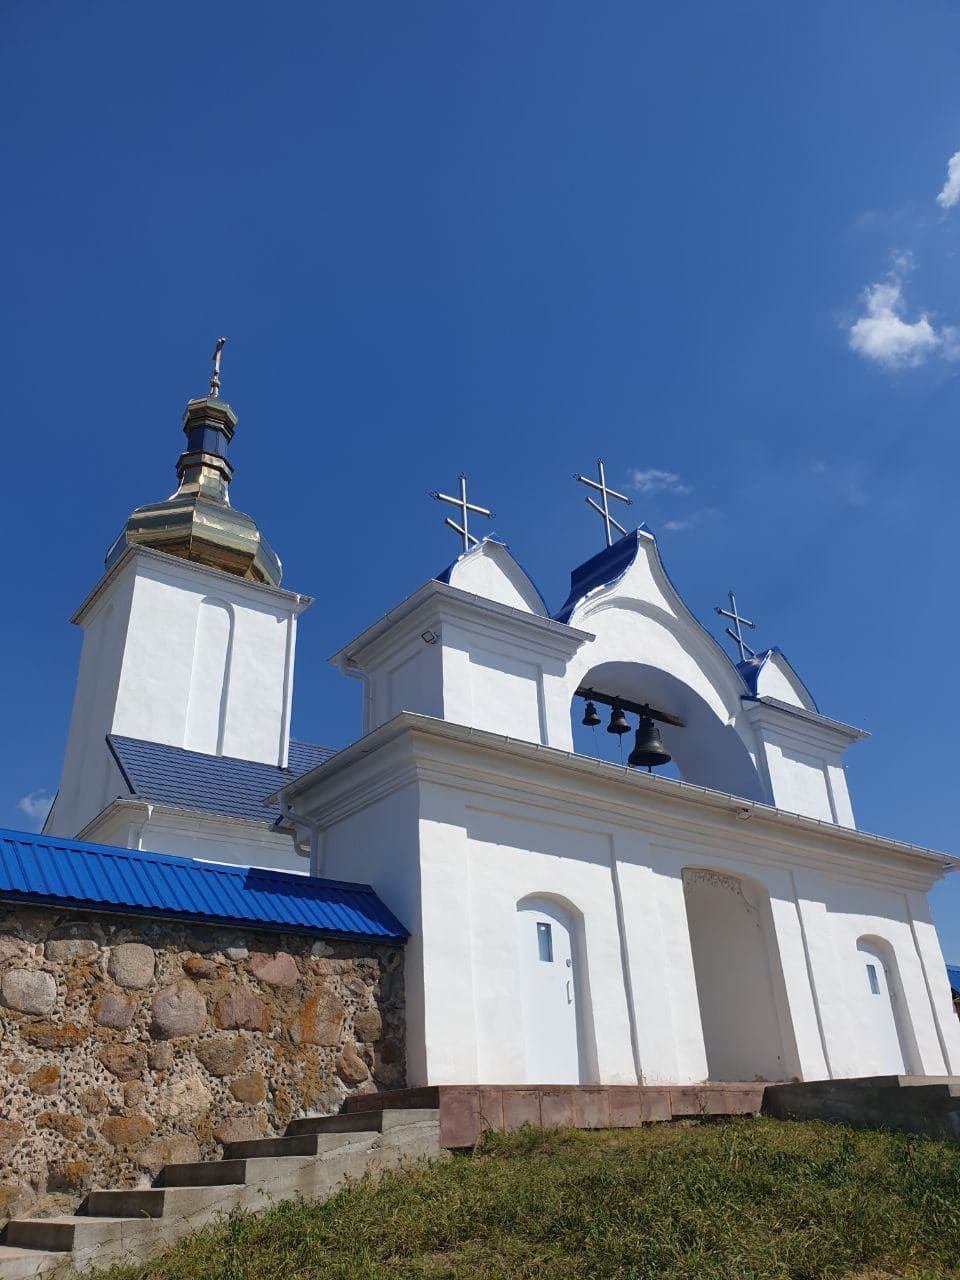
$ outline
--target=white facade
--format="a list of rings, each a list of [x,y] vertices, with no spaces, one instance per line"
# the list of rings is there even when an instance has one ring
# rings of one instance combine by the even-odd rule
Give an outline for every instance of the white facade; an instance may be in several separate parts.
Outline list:
[[[297,619],[311,599],[147,548],[130,546],[100,581],[71,620],[85,631],[78,678],[59,792],[44,829],[52,834],[73,836],[82,831],[91,839],[113,838],[116,823],[97,818],[126,789],[105,737],[112,734],[279,766],[287,763]],[[146,821],[150,834],[143,846],[159,852],[178,852],[162,839],[167,828],[152,813]],[[238,861],[230,839],[225,839],[224,861]],[[219,821],[207,815],[196,816],[201,824]]]
[[[524,1014],[524,970],[515,917],[527,900],[552,901],[572,921],[581,1082],[602,1084],[679,1083],[716,1079],[809,1079],[876,1074],[886,1060],[863,995],[862,938],[886,947],[904,1011],[902,1052],[910,1074],[960,1074],[960,1031],[925,896],[945,867],[940,855],[686,784],[478,730],[403,713],[285,790],[294,812],[322,827],[322,874],[370,883],[412,931],[406,970],[409,1083],[561,1083],[555,1078],[530,1079]]]
[[[960,1033],[925,896],[952,859],[856,832],[841,756],[864,733],[823,716],[783,655],[773,650],[739,670],[688,612],[663,570],[653,537],[640,530],[577,572],[581,590],[554,622],[532,584],[500,544],[484,541],[333,657],[338,668],[364,681],[364,738],[282,792],[285,808],[312,837],[313,873],[370,883],[411,930],[407,967],[409,1083],[562,1083],[569,1075],[570,1015],[574,1016],[578,1079],[586,1083],[673,1083],[720,1079],[812,1079],[874,1074],[900,1057],[909,1073],[960,1073]],[[571,706],[579,718],[584,687],[654,707],[683,723],[659,726],[683,780],[655,777],[574,754]],[[559,968],[531,974],[532,922],[549,927]],[[874,993],[866,966],[883,956],[881,991]]]

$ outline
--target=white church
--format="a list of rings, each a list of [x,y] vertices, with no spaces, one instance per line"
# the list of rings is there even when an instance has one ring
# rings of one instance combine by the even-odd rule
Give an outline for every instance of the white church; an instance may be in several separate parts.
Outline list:
[[[339,673],[359,681],[363,715],[358,739],[338,752],[290,740],[296,631],[310,598],[281,586],[281,564],[252,519],[230,507],[228,446],[238,419],[220,395],[216,369],[210,395],[187,403],[176,493],[133,512],[106,557],[105,571],[71,619],[83,629],[83,647],[60,787],[45,832],[131,848],[369,883],[411,932],[406,957],[408,1084],[647,1084],[960,1074],[960,1029],[926,895],[957,859],[857,830],[842,760],[864,732],[823,714],[782,652],[748,650],[735,601],[728,612],[741,661],[734,662],[683,604],[646,526],[627,533],[610,515],[606,477],[588,482],[606,531],[608,547],[573,571],[569,599],[554,613],[502,542],[471,536],[465,482],[455,499],[464,554],[332,655]],[[628,764],[612,764],[578,747],[607,732],[621,737]],[[671,760],[677,778],[652,771]]]

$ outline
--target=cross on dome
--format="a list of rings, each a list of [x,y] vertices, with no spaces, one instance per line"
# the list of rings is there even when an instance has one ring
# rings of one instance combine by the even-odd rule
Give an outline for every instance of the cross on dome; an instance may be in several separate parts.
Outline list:
[[[457,507],[460,511],[461,524],[446,516],[443,522],[462,537],[464,553],[469,550],[471,545],[479,545],[479,540],[469,532],[468,513],[470,512],[490,518],[495,517],[493,511],[467,501],[466,477],[464,473],[459,473],[459,497],[453,497],[433,490],[428,496],[434,499]]]
[[[612,525],[624,536],[628,531],[610,514],[608,499],[612,497],[632,506],[632,501],[629,497],[609,488],[606,483],[603,458],[597,458],[599,483],[577,473],[573,474],[575,480],[600,493],[602,501],[598,504],[590,495],[586,497],[587,504],[603,518],[607,548],[613,545]]]
[[[213,375],[210,382],[209,391],[210,398],[219,398],[220,388],[220,372],[221,354],[227,338],[221,336],[217,340],[215,350],[212,357],[213,365]]]
[[[755,651],[747,645],[743,638],[742,625],[755,629],[755,623],[739,615],[734,594],[732,590],[727,593],[730,604],[730,611],[716,605],[715,610],[721,616],[729,619],[734,623],[733,627],[726,627],[725,632],[738,646],[740,653],[740,662],[745,661],[748,656],[752,658],[756,657]]]

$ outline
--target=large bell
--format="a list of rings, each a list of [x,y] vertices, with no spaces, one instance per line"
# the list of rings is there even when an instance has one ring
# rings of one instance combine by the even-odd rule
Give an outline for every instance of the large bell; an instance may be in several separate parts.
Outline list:
[[[635,745],[628,759],[628,766],[636,768],[645,766],[649,768],[667,763],[671,760],[671,756],[666,752],[655,723],[649,715],[644,715],[636,732]]]
[[[607,727],[607,732],[618,735],[622,735],[628,733],[631,729],[631,725],[627,719],[622,707],[618,704],[614,704],[612,708],[610,720]]]
[[[591,701],[587,701],[582,721],[583,726],[594,727],[601,723],[601,718],[598,713],[595,704]]]

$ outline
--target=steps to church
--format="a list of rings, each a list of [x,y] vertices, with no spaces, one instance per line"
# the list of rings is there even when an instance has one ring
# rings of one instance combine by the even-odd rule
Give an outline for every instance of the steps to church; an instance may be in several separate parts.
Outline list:
[[[229,1144],[223,1160],[167,1165],[151,1188],[91,1191],[79,1213],[46,1218],[17,1218],[7,1223],[0,1248],[0,1280],[63,1280],[92,1265],[105,1266],[121,1261],[140,1261],[155,1255],[184,1236],[239,1208],[257,1213],[276,1200],[300,1197],[306,1200],[325,1200],[349,1181],[425,1159],[435,1159],[446,1155],[439,1142],[439,1114],[435,1108],[410,1108],[312,1118],[292,1122],[283,1137]]]

